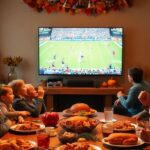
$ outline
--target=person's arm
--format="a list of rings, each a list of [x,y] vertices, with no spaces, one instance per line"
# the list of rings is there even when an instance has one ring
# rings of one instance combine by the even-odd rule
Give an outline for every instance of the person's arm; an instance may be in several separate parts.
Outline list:
[[[28,115],[31,114],[27,111],[16,111],[12,108],[11,107],[11,111],[8,111],[6,107],[4,106],[2,106],[0,107],[5,116],[11,119],[12,121],[12,119],[18,121],[19,123],[23,123],[24,122],[24,118],[21,116],[27,116],[28,113]]]
[[[31,116],[34,117],[38,117],[39,115],[38,109],[36,107],[32,107],[27,104],[25,100],[18,100],[14,102],[13,105],[14,109],[17,110],[21,110],[19,111],[24,110],[30,112]]]
[[[46,112],[46,107],[43,99],[34,99],[33,102],[37,109],[38,109],[39,113],[40,114]]]
[[[125,93],[124,95],[123,91],[118,91],[117,94],[117,98],[119,99],[115,100],[114,105],[115,106],[119,106],[120,104],[120,99],[118,98],[122,97],[126,99],[125,97]]]
[[[12,124],[12,122],[8,119],[3,116],[0,116],[0,137],[1,137],[8,132],[9,129]]]
[[[139,113],[133,116],[132,118],[136,118],[134,119],[139,120],[143,118],[149,117],[150,115],[146,110],[144,110]]]
[[[128,109],[129,108],[133,107],[133,105],[134,105],[137,100],[138,102],[138,94],[140,93],[141,89],[136,87],[131,87],[133,88],[130,88],[127,98],[123,97],[125,96],[120,96],[119,99],[122,106]]]
[[[45,92],[42,86],[39,86],[37,90],[38,96],[37,97],[40,101],[40,99],[43,100]]]
[[[1,109],[5,116],[9,118],[11,118],[18,119],[16,118],[20,115],[19,114],[18,112],[13,110],[14,111],[8,111],[6,107],[5,106],[1,106]]]
[[[37,92],[38,94],[37,98],[34,99],[33,102],[35,104],[39,111],[39,113],[43,113],[46,112],[46,107],[44,101],[44,96],[45,92],[42,86],[38,86]]]

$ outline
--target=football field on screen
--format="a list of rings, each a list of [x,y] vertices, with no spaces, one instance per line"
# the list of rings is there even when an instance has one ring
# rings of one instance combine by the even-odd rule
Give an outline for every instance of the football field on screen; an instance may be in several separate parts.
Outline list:
[[[39,66],[42,67],[47,68],[52,67],[52,62],[56,69],[57,68],[62,68],[63,63],[64,64],[68,67],[74,69],[80,68],[91,69],[96,68],[94,69],[101,68],[107,68],[111,65],[114,68],[118,68],[119,70],[122,66],[121,61],[122,63],[122,48],[117,42],[107,41],[48,41],[40,43],[39,54],[40,59]]]

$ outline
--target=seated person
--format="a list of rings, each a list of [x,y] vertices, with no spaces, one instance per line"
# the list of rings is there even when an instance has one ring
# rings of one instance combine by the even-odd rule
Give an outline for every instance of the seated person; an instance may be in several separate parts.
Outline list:
[[[29,112],[25,111],[15,111],[12,106],[13,100],[14,102],[14,97],[13,92],[11,87],[6,85],[2,85],[4,86],[0,86],[0,108],[2,112],[3,112],[5,116],[9,118],[10,120],[14,120],[19,122],[20,123],[24,122],[24,120],[22,116],[26,116],[30,114]]]
[[[133,116],[133,118],[135,118],[137,120],[146,119],[150,117],[150,94],[146,91],[141,91],[138,97],[139,101],[141,102],[145,109],[139,113]]]
[[[32,84],[31,84],[26,84],[27,92],[26,98],[27,102],[32,108],[32,106],[34,107],[35,105],[38,109],[40,115],[41,114],[45,112],[46,112],[46,107],[44,101],[44,93],[45,93],[43,88],[44,87],[40,86],[37,88],[37,92]]]
[[[146,83],[148,82],[143,81],[143,70],[140,68],[139,68],[133,67],[135,68],[130,68],[128,71],[128,80],[132,85],[132,86],[129,91],[127,96],[121,91],[120,90],[117,94],[118,99],[115,101],[114,106],[114,113],[119,114],[130,116],[131,116],[135,115],[144,110],[144,109],[141,103],[138,99],[138,96],[141,91],[144,90],[150,91],[150,84]]]
[[[27,89],[24,81],[20,79],[16,79],[18,80],[14,80],[9,83],[10,86],[12,87],[15,97],[13,104],[13,108],[16,110],[21,111],[25,110],[23,111],[29,111],[32,117],[38,117],[39,115],[39,111],[37,106],[29,105],[26,99],[27,93]],[[40,103],[39,104],[40,106]]]
[[[1,137],[6,133],[7,133],[9,129],[13,124],[13,122],[6,117],[1,110],[0,108],[0,137]]]

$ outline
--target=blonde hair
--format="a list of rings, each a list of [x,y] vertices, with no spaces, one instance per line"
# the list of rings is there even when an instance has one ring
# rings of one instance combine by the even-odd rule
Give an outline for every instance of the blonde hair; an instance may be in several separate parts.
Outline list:
[[[33,85],[29,83],[27,85],[26,83],[27,93],[29,92],[31,88],[34,88],[35,89]]]
[[[0,97],[7,94],[8,93],[8,89],[13,89],[8,85],[0,85]]]
[[[13,92],[15,96],[18,96],[18,93],[21,87],[25,84],[24,80],[20,79],[15,80],[11,81],[8,85],[11,87],[12,87]]]

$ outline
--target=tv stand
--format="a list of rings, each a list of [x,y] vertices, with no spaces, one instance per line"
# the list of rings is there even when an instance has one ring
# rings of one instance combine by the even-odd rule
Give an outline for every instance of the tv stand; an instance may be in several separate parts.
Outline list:
[[[70,80],[67,82],[67,86],[70,87],[94,87],[94,81],[90,80]]]
[[[123,90],[124,90],[123,87],[113,87],[103,88],[99,87],[101,88],[91,87],[45,87],[45,93],[47,96],[46,104],[47,108],[47,110],[50,110],[50,108],[53,108],[54,95],[104,95],[105,97],[105,106],[111,106],[112,104],[112,97],[117,94],[118,91]],[[94,104],[94,101],[93,102]]]

